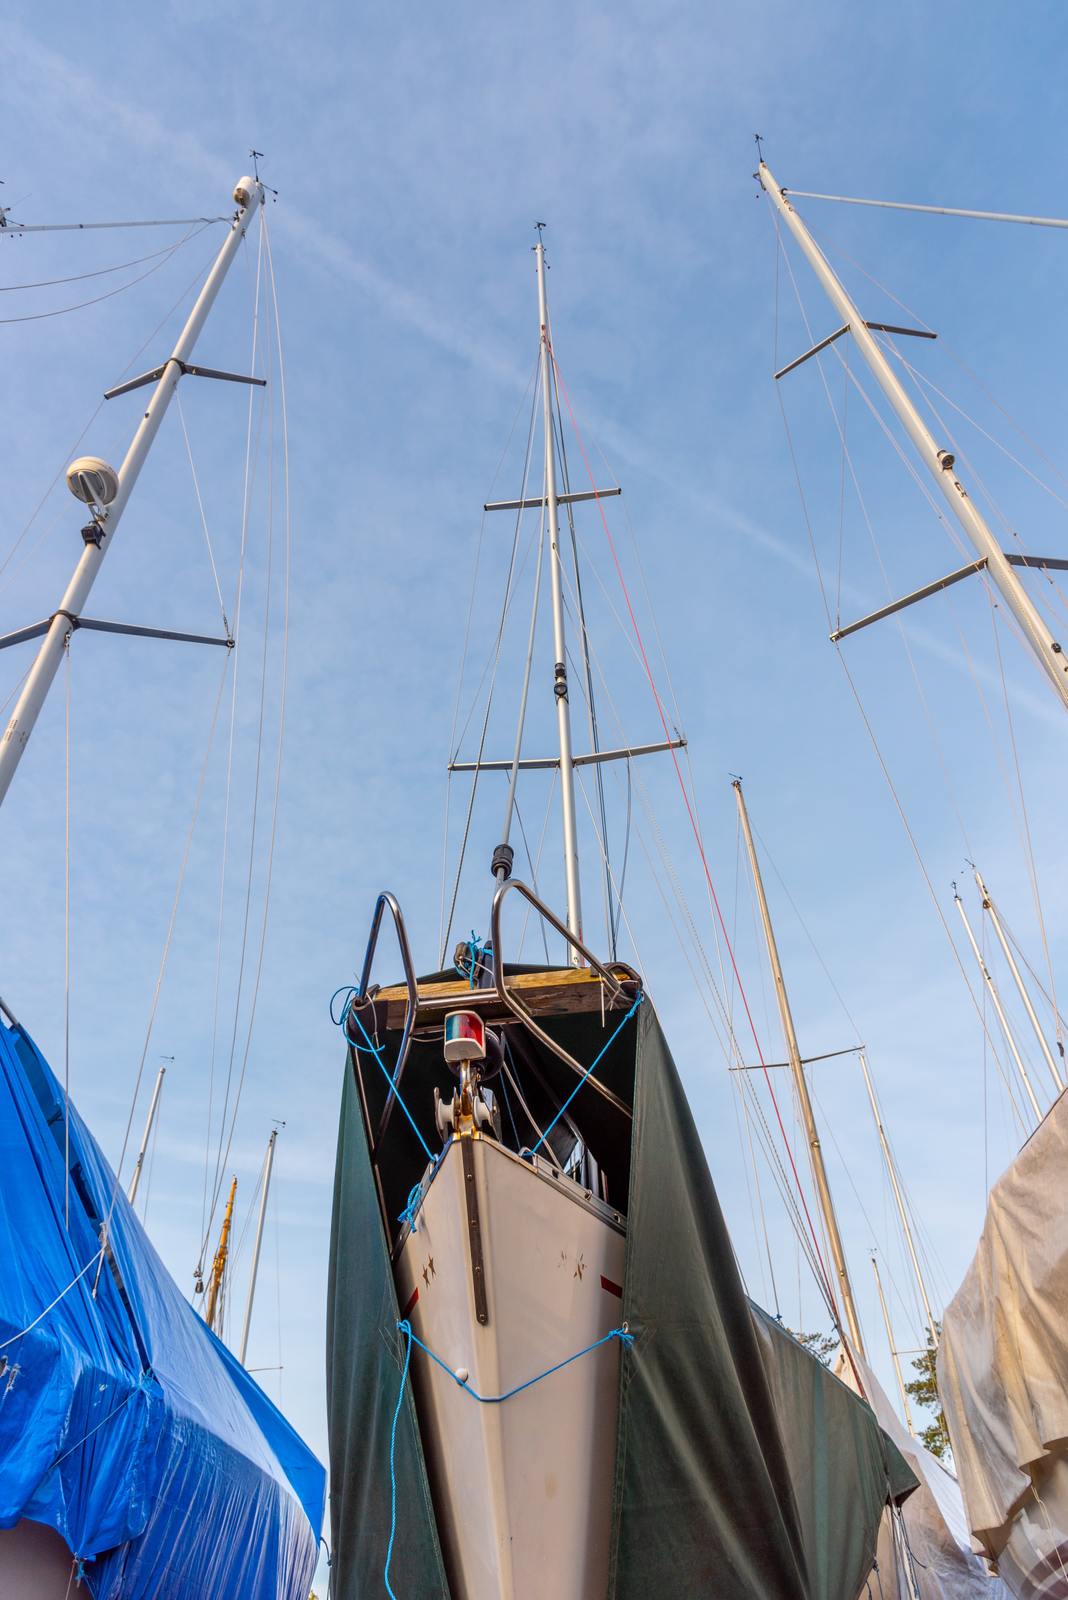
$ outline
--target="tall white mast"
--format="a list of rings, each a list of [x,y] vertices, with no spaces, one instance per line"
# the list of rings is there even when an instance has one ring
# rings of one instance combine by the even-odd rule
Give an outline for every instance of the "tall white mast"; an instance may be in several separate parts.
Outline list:
[[[265,1169],[251,1271],[239,1356],[241,1363],[245,1365],[258,1271],[275,1147],[279,1129],[274,1128],[270,1134],[265,1161]]]
[[[1037,1122],[1041,1122],[1043,1116],[992,976],[983,957],[971,927],[962,901],[954,886],[954,899],[969,941],[988,991],[1004,1035],[1031,1104]]]
[[[897,377],[861,315],[763,159],[758,170],[759,180],[808,260],[820,282],[850,332],[863,357],[901,421],[965,535],[987,565],[988,571],[1063,703],[1068,708],[1068,659],[1030,598],[978,508],[953,471],[954,458],[948,449],[939,447]]]
[[[75,620],[80,616],[153,441],[231,263],[265,194],[257,178],[245,177],[236,185],[233,196],[238,208],[221,249],[142,416],[119,472],[117,493],[96,518],[99,542],[87,542],[59,606],[54,614],[0,743],[0,804],[5,797],[60,662]]]
[[[789,1059],[807,1137],[812,1171],[843,1302],[849,1336],[857,1353],[863,1356],[864,1347],[860,1324],[824,1161],[820,1139],[806,1079],[755,847],[740,781],[733,782],[741,825],[750,862]]]
[[[1065,1086],[1037,1016],[1002,926],[996,907],[978,869],[974,868],[974,875],[982,900],[983,907],[988,913],[1028,1017],[1054,1082],[1055,1092],[1059,1095]]]
[[[912,1417],[897,1350],[888,1308],[883,1289],[876,1259],[873,1254],[871,1261],[890,1352],[899,1388],[907,1428],[910,1434],[914,1433]]]
[[[166,1065],[161,1065],[154,1086],[143,1135],[128,1191],[128,1199],[131,1205],[134,1203],[139,1185],[147,1148],[151,1135],[166,1070]]]
[[[548,535],[550,543],[550,572],[555,660],[554,679],[559,744],[566,895],[566,921],[569,931],[578,939],[582,939],[582,923],[572,749],[567,677],[561,552],[559,545],[558,509],[552,393],[552,349],[547,306],[545,252],[540,237],[535,249],[537,268],[541,347],[541,370],[544,420],[545,490]],[[574,951],[570,959],[573,965],[581,965],[581,957]]]
[[[935,1347],[939,1347],[939,1334],[917,1252],[895,1165],[883,1124],[865,1055],[862,1050],[859,1055],[862,1072],[878,1134],[886,1168],[889,1176],[902,1228],[925,1313],[928,1328]]]

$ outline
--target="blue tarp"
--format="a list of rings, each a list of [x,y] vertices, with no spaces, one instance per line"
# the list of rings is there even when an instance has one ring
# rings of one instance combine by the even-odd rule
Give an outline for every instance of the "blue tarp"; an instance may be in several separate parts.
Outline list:
[[[26,1031],[0,1023],[0,1230],[4,1261],[0,1279],[0,1528],[27,1518],[54,1527],[85,1565],[84,1588],[97,1600],[191,1600],[223,1594],[230,1600],[306,1600],[315,1566],[324,1501],[325,1471],[260,1388],[187,1303],[149,1241],[99,1148],[72,1105],[69,1114],[69,1229],[65,1221],[65,1125],[63,1093]],[[98,1276],[101,1223],[115,1199],[107,1255]]]

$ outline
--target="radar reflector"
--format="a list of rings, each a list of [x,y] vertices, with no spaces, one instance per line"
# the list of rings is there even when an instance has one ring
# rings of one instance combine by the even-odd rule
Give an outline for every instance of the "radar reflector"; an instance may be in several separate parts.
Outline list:
[[[70,464],[66,472],[67,485],[73,495],[87,505],[104,507],[111,504],[117,496],[119,485],[118,475],[113,467],[99,457],[86,456],[77,459]]]

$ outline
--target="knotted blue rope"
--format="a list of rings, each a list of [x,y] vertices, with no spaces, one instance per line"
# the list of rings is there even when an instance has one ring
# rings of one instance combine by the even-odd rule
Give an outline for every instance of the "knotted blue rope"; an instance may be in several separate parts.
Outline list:
[[[422,1201],[422,1188],[424,1182],[420,1177],[418,1184],[413,1184],[408,1191],[408,1202],[397,1219],[399,1223],[407,1222],[414,1235],[419,1231],[416,1220],[416,1214]],[[438,1165],[439,1156],[433,1165]]]
[[[364,1049],[352,1038],[348,1028],[348,1022],[351,1017],[356,1023],[365,1041],[367,1051],[371,1053],[381,1070],[392,1093],[400,1105],[428,1159],[433,1163],[436,1159],[425,1139],[397,1086],[395,1075],[391,1075],[379,1049],[372,1040],[355,1008],[356,991],[349,986],[348,997],[340,1018],[334,1016],[334,1004],[339,994],[346,992],[344,988],[337,990],[331,1000],[331,1017],[342,1030],[348,1043],[356,1050]]]
[[[397,1325],[407,1332],[407,1343],[397,1401],[392,1422],[390,1441],[391,1511],[391,1523],[384,1570],[384,1584],[390,1600],[398,1600],[390,1584],[389,1575],[396,1534],[397,1512],[397,1486],[395,1462],[396,1434],[409,1370],[413,1337],[410,1326],[406,1321]]]
[[[587,1068],[571,1093],[563,1103],[547,1127],[530,1150],[531,1157],[547,1139],[552,1130],[590,1077],[625,1026],[634,1016],[645,999],[644,994],[640,989],[631,1008],[598,1053],[591,1065]]]
[[[492,954],[492,941],[487,939],[484,945],[473,929],[467,944],[469,966],[466,972],[458,964],[454,963],[454,969],[459,976],[468,978],[470,988],[475,989],[479,966],[481,959]]]
[[[398,1329],[404,1333],[408,1341],[408,1354],[406,1360],[406,1372],[412,1344],[418,1345],[453,1381],[457,1386],[479,1403],[492,1405],[501,1404],[613,1340],[618,1339],[622,1345],[628,1346],[634,1343],[634,1335],[628,1331],[626,1324],[612,1330],[600,1339],[532,1378],[525,1381],[499,1396],[482,1396],[456,1374],[443,1360],[415,1335],[408,1320],[403,1320],[397,1324]]]

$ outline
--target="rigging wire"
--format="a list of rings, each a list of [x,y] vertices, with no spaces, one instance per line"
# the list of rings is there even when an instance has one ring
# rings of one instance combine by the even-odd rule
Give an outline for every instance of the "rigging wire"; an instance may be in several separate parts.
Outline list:
[[[972,850],[944,747],[928,702],[903,621],[897,617],[896,628],[906,659],[951,807],[956,817],[966,849],[971,854]],[[844,417],[839,418],[822,360],[817,355],[816,363],[827,404],[840,440],[843,459],[843,471],[847,463],[854,491],[881,575],[888,599],[894,599],[894,591],[889,579],[867,504],[847,442]],[[781,230],[776,218],[776,233],[801,315],[808,333],[812,337],[811,327],[791,262],[782,245]],[[849,365],[848,351],[834,353],[842,367],[844,380],[853,383],[864,398],[868,398]],[[777,385],[780,409],[789,432],[781,386]],[[824,602],[830,629],[830,613],[825,596]],[[791,455],[796,465],[796,458],[791,441]],[[839,600],[841,575],[839,554]],[[840,611],[835,626],[840,623]]]
[[[671,756],[715,912],[738,983],[738,989],[776,1113],[823,1275],[829,1303],[837,1305],[830,1277],[822,1257],[797,1168],[770,1077],[767,1071],[757,1032],[713,882],[699,826],[676,752],[673,748]],[[662,701],[654,680],[603,505],[597,500],[602,522],[658,713],[666,739],[670,742],[671,736]],[[551,345],[547,345],[549,356],[557,370],[560,385],[593,489],[595,485],[573,409]],[[840,1328],[840,1319],[835,1311],[835,1324]]]
[[[263,226],[274,328],[274,340],[279,383],[279,413],[282,439],[283,581],[283,605],[276,755],[259,945],[241,1069],[224,1161],[228,1160],[250,1054],[266,946],[280,803],[282,765],[285,740],[288,694],[291,582],[292,574],[292,510],[288,418],[284,358],[276,284],[268,225],[264,215]],[[273,523],[273,447],[267,485],[270,497],[268,509],[269,528]]]
[[[1025,852],[1033,897],[1049,975],[1054,1011],[1058,1018],[1058,1039],[1060,1034],[1054,971],[1034,856],[1030,819],[1025,797],[1017,739],[1005,675],[999,631],[997,625],[999,608],[991,600],[990,611],[991,628],[1002,689],[1003,701],[1015,773],[1020,817],[1022,821],[1026,848]]]
[[[102,1248],[94,1288],[95,1294],[105,1254],[111,1220],[117,1200],[135,1112],[172,944],[195,832],[201,809],[210,759],[219,717],[230,654],[227,650],[223,662],[204,754],[177,878],[176,886],[148,1018],[144,1040],[133,1088],[122,1145],[114,1170],[111,1199],[100,1233]]]
[[[145,1191],[142,1209],[142,1223],[147,1227],[148,1212],[151,1198],[154,1169],[158,1141],[160,1117],[160,1101],[158,1101],[155,1119],[154,1118],[145,1184]]]
[[[1065,1020],[1059,1010],[1054,996],[1047,991],[1019,942],[1014,935],[999,905],[998,914],[1004,932],[1016,956],[1023,965],[1053,1013],[1057,1041],[1063,1040],[1065,1029]],[[1063,1057],[1064,1052],[1062,1047],[1060,1051]]]
[[[719,1039],[720,1025],[709,1006],[707,994],[715,998],[726,1033],[726,1040],[719,1040],[727,1056],[741,1063],[742,1057],[733,1029],[733,1022],[718,988],[691,911],[688,905],[657,820],[656,812],[645,792],[644,785],[638,780],[639,799],[654,836],[661,865],[670,882],[693,945],[703,965],[703,976],[695,969],[687,942],[683,937],[664,890],[640,825],[635,830],[649,864],[654,884],[714,1034]],[[820,1259],[806,1231],[805,1221],[765,1121],[764,1125],[769,1145],[768,1158],[773,1170],[777,1166],[782,1178],[780,1189],[789,1220],[798,1237],[799,1261],[802,1253],[813,1274],[832,1321],[837,1322],[837,1313],[820,1275]],[[603,668],[591,646],[591,655],[622,743],[626,744],[626,733]],[[581,776],[578,772],[579,785],[596,833],[596,821]],[[632,930],[628,923],[628,933],[634,943],[639,967],[643,962]],[[568,593],[565,604],[574,597]],[[565,571],[565,586],[569,586]]]
[[[232,221],[231,216],[217,216],[176,219],[161,219],[109,222],[43,224],[24,224],[5,221],[0,229],[0,238],[14,238],[31,233],[65,231],[89,231],[149,227],[194,226],[201,223],[205,227],[216,223]]]
[[[160,257],[153,266],[117,287],[102,294],[78,303],[50,310],[0,318],[0,325],[5,325],[43,320],[72,313],[101,303],[123,293],[139,284],[162,268],[182,245],[199,234],[207,224],[192,229],[165,252],[160,252]]]
[[[482,676],[492,663],[492,669],[465,820],[447,920],[441,945],[440,967],[444,968],[470,831],[492,705],[497,673],[500,661],[506,622],[517,580],[516,563],[519,546],[522,512],[522,506],[517,511],[500,619],[492,653]],[[526,500],[534,432],[535,403],[532,399],[520,498]],[[474,702],[451,759],[454,760],[464,736],[476,703]]]
[[[977,999],[930,876],[917,840],[843,651],[836,646],[837,657],[925,884],[929,895],[974,1009],[990,1045],[991,1052],[1004,1077],[1004,1070],[990,1034],[984,1011]],[[790,425],[779,387],[777,386],[781,413],[805,526],[829,629],[833,626],[826,588]],[[926,489],[863,388],[859,386],[854,374],[852,380],[927,498]],[[790,269],[789,258],[783,249],[780,231],[776,222],[776,243]],[[948,530],[948,525],[939,513],[939,519]],[[809,321],[801,309],[807,327]]]
[[[951,428],[921,384],[920,374],[913,369],[891,339],[880,340],[885,353],[895,357],[911,380],[918,408],[925,406],[953,447],[989,508],[992,516],[1001,524],[1006,536],[1017,548],[1019,552],[1033,555],[1033,551],[1027,551],[1018,529],[1003,510],[984,480],[977,465],[966,450],[955,430]],[[1050,614],[1050,605],[1054,597],[1063,609],[1068,609],[1065,595],[1051,568],[1038,568],[1045,592],[1036,596],[1036,604],[1045,611],[1051,628],[1058,626],[1059,620]],[[987,592],[993,596],[996,588],[989,579],[987,569],[983,569]],[[967,548],[961,540],[956,540],[959,549],[967,554]]]
[[[0,713],[6,710],[20,693],[32,669],[32,660],[30,664],[26,669],[18,680],[4,701],[0,705]]]
[[[212,255],[202,263],[171,306],[148,336],[131,356],[122,372],[118,375],[120,380],[126,376],[151,342],[187,297],[193,287],[203,275],[216,252],[213,248]],[[6,572],[58,483],[65,475],[65,464],[58,469],[0,564],[0,578]],[[68,462],[76,453],[80,445],[107,402],[101,398],[63,459]],[[60,519],[58,515],[26,550],[8,578],[8,582],[18,568],[53,530]]]
[[[991,433],[957,402],[919,369],[912,365],[893,341],[888,339],[886,345],[909,374],[919,390],[936,395],[1003,455],[1039,488],[1063,507],[1068,508],[1068,498],[1058,492],[1009,449],[997,436]],[[932,404],[932,414],[938,415]],[[969,462],[970,470],[974,470],[974,465]]]
[[[457,679],[449,741],[450,761],[454,760],[459,744],[456,735],[475,607],[487,516],[487,511],[483,505],[476,545],[469,595],[460,665]],[[445,931],[445,905],[447,878],[451,791],[453,773],[449,770],[446,777],[443,828],[438,940],[443,951],[447,942]],[[514,415],[511,427],[492,479],[489,494],[493,494],[512,442],[519,419],[531,395],[540,365],[540,354],[533,367],[525,390]],[[533,428],[533,409],[530,424],[531,433]]]
[[[283,474],[282,495],[283,549],[282,614],[275,767],[258,948],[238,1080],[222,1166],[228,1162],[249,1061],[266,948],[278,822],[287,707],[292,551],[292,511],[289,460],[289,441],[284,354],[281,336],[280,316],[268,225],[263,213],[261,227],[270,296],[268,311],[268,344],[273,331],[274,354],[277,362]],[[271,608],[274,532],[274,410],[270,409],[267,485],[267,528],[263,658],[261,668],[261,696],[255,772],[250,872],[255,838],[260,782],[260,757],[266,696],[268,628]],[[237,1009],[240,1004],[241,983],[239,978],[228,1082],[234,1059]],[[244,970],[248,907],[247,898],[240,970]]]
[[[176,246],[170,244],[159,251],[115,265],[66,277],[13,284],[0,284],[0,293],[32,290],[73,283],[126,270],[174,253]],[[187,234],[186,238],[194,237],[194,234]]]
[[[590,660],[589,639],[583,593],[573,506],[569,501],[565,506],[566,520],[569,528],[581,653],[585,679],[588,722],[592,751],[597,752],[600,748],[596,702]],[[604,777],[600,763],[595,763],[595,777],[601,833],[604,843],[604,868],[602,884],[609,949],[612,961],[617,958],[617,931],[611,884],[608,820],[604,790]],[[553,433],[558,446],[565,493],[570,493],[570,477],[556,369],[554,363],[550,369],[554,403],[552,414]]]
[[[541,897],[537,879],[538,869],[540,865],[541,851],[545,835],[545,825],[539,842],[538,859],[536,864],[532,856],[517,798],[516,798],[513,803],[531,874],[531,886],[536,896]],[[538,922],[543,944],[546,966],[550,964],[545,921],[539,917]],[[526,909],[528,917],[530,910],[529,904]],[[550,805],[551,807],[552,790],[550,790]]]
[[[180,387],[176,387],[174,393],[175,401],[192,476],[194,491],[221,614],[225,635],[229,639],[231,635],[217,567],[202,495],[181,400]]]
[[[757,1198],[764,1248],[776,1317],[781,1318],[780,1301],[776,1279],[758,1166],[756,1159],[749,1105],[743,1091],[735,1086],[732,1078],[732,1094],[735,1099],[736,1109],[740,1107],[744,1120],[746,1141]]]
[[[953,362],[985,396],[1001,414],[1013,429],[1058,478],[1068,485],[1068,475],[1045,451],[998,399],[996,395],[944,336],[939,334],[939,344]],[[873,276],[860,263],[839,247],[834,253],[847,261],[876,288],[915,321],[917,325],[931,333],[935,331],[918,312],[904,302],[888,287]]]
[[[528,862],[531,866],[532,886],[536,894],[542,897],[536,877],[539,871],[560,770],[554,768],[551,778],[539,837],[536,858],[531,862],[529,849],[527,845]],[[521,960],[529,921],[532,909],[528,902],[524,902],[524,918],[519,939],[517,960]],[[544,949],[546,965],[550,964],[545,924],[543,919],[539,917],[538,922]],[[524,833],[524,845],[526,840]]]
[[[229,864],[240,658],[239,654],[232,683],[226,765],[219,886],[211,1049],[209,1055],[209,1078],[202,1204],[202,1241],[194,1278],[200,1279],[218,1199],[222,1141],[230,1083],[220,1120],[219,1148],[212,1183],[211,1213],[208,1208],[208,1179],[214,1111],[216,1063],[219,1037],[227,882]],[[239,555],[235,597],[233,634],[239,651],[250,525],[254,450],[258,460],[265,407],[255,410],[255,390],[250,387],[247,400],[246,433]],[[255,371],[260,342],[261,301],[263,286],[263,239],[261,207],[261,225],[258,238],[253,286],[251,370]]]

